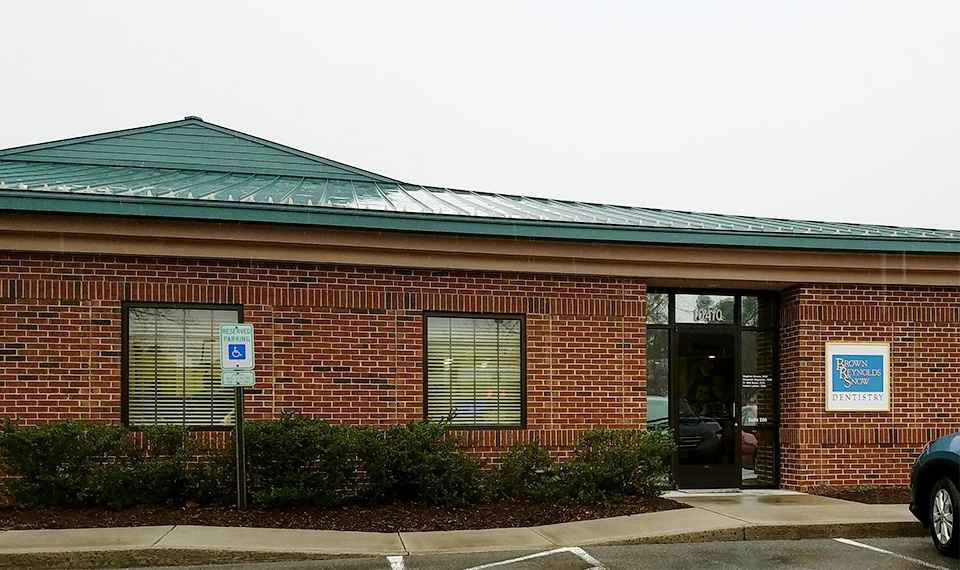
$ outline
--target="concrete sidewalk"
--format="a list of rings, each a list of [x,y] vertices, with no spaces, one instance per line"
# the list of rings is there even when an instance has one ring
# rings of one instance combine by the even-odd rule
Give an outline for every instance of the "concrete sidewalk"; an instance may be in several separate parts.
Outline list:
[[[0,532],[0,567],[65,566],[70,564],[94,566],[135,565],[142,561],[161,564],[169,558],[181,563],[320,558],[339,556],[377,556],[512,550],[546,550],[558,547],[640,543],[849,537],[912,536],[925,532],[904,505],[869,505],[794,492],[765,490],[724,493],[671,492],[665,496],[694,508],[527,528],[436,532],[373,533],[280,529],[178,526]]]

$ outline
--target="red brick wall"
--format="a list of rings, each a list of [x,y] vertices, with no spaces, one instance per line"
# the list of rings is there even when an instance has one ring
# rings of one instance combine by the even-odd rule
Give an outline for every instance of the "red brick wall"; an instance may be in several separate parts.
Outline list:
[[[527,364],[527,430],[473,431],[465,433],[482,455],[534,437],[555,448],[568,446],[580,429],[598,426],[638,428],[645,426],[644,404],[645,288],[642,280],[628,279],[364,268],[269,263],[84,256],[4,255],[0,259],[0,415],[29,424],[64,418],[119,422],[121,413],[121,301],[196,303],[235,303],[243,306],[244,321],[255,326],[257,384],[246,400],[247,419],[275,418],[285,411],[337,421],[376,424],[403,422],[422,418],[422,315],[426,310],[526,314]]]
[[[796,286],[783,294],[781,312],[780,369],[780,407],[781,487],[803,489],[818,485],[907,485],[912,462],[925,442],[935,437],[960,430],[960,318],[960,288],[841,286]],[[826,412],[825,407],[825,344],[829,342],[884,342],[890,344],[891,409],[887,412]]]
[[[273,418],[287,411],[339,421],[378,424],[410,421],[422,417],[422,316],[425,311],[495,312],[526,315],[527,430],[465,431],[476,452],[490,457],[519,441],[536,438],[555,449],[567,451],[579,430],[595,426],[638,428],[645,426],[645,289],[643,280],[539,275],[405,270],[268,263],[82,256],[0,255],[0,415],[29,424],[64,418],[119,422],[121,401],[121,301],[242,304],[245,321],[256,327],[258,384],[245,401],[248,419]],[[906,484],[912,459],[926,440],[960,428],[960,288],[797,286],[782,294],[780,351],[781,486],[803,490],[815,485]],[[891,348],[892,409],[888,412],[825,412],[824,343],[841,341],[890,342]]]

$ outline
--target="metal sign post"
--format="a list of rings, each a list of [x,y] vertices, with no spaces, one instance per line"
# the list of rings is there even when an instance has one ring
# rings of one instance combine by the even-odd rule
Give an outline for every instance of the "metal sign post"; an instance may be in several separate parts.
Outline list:
[[[247,506],[246,494],[245,447],[243,430],[244,418],[244,387],[254,385],[255,378],[254,371],[253,326],[242,324],[222,324],[219,329],[220,335],[220,345],[221,385],[235,387],[235,429],[234,442],[236,451],[237,497],[238,509],[245,510]]]
[[[235,389],[236,420],[235,431],[236,464],[237,484],[237,499],[238,509],[245,510],[247,506],[246,491],[245,460],[245,445],[243,432],[244,414],[244,386],[237,386]]]

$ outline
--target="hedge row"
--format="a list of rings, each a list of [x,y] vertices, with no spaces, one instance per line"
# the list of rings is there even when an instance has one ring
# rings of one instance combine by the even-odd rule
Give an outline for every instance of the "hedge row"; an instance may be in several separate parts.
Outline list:
[[[617,501],[634,494],[658,495],[673,486],[666,459],[673,451],[672,437],[665,431],[612,430],[600,427],[581,434],[571,459],[559,465],[548,449],[537,442],[517,446],[486,470],[482,462],[466,453],[459,438],[451,434],[446,423],[416,422],[382,428],[330,423],[312,418],[285,416],[278,420],[246,423],[244,429],[248,498],[252,505],[262,507],[305,505],[379,504],[399,500],[446,506],[464,506],[497,497],[526,498],[542,501],[589,504],[605,500]],[[203,504],[230,504],[236,497],[235,450],[212,448],[184,427],[160,426],[134,430],[122,426],[68,421],[20,428],[8,420],[0,432],[0,465],[8,498],[23,506],[75,506],[103,504],[116,508],[158,504],[181,505],[191,500]]]

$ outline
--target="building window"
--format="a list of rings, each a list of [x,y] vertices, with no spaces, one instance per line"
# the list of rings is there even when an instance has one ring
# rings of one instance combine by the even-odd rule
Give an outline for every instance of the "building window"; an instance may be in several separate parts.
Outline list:
[[[491,316],[435,315],[426,317],[426,419],[436,421],[451,418],[452,425],[460,427],[503,428],[522,428],[524,424],[524,365],[523,350],[524,334],[522,317]]]
[[[137,305],[124,305],[124,393],[123,422],[135,426],[162,425],[182,425],[192,427],[211,427],[233,425],[234,389],[221,387],[220,381],[219,324],[239,323],[240,309],[235,307]]]

